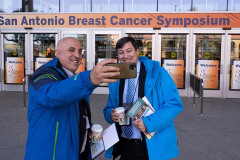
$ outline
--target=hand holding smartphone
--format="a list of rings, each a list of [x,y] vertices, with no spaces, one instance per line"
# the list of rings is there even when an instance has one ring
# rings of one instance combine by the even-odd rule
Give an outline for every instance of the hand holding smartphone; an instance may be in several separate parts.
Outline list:
[[[108,66],[115,66],[119,68],[120,70],[120,75],[118,76],[110,77],[113,79],[123,79],[136,78],[137,74],[137,67],[136,63],[109,63],[105,65]]]

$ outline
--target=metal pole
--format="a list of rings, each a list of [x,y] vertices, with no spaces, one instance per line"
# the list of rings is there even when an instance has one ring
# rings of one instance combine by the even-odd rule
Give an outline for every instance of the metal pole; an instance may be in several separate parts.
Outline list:
[[[201,114],[199,115],[203,116],[203,80],[201,79],[200,87],[201,91],[201,98],[200,96],[201,100]]]
[[[193,105],[195,105],[195,79],[196,79],[195,75],[193,75],[194,79],[194,86],[193,84],[194,90],[193,89],[194,94],[193,101]]]
[[[23,98],[24,104],[24,108],[26,108],[26,98],[25,85],[25,76],[23,79]]]

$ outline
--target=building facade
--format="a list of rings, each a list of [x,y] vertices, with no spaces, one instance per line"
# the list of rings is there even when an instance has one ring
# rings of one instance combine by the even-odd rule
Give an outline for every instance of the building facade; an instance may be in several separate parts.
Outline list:
[[[6,1],[0,0],[0,86],[0,91],[23,91],[23,77],[30,75],[40,66],[53,58],[55,51],[57,41],[64,37],[76,37],[82,42],[84,58],[82,64],[79,68],[78,72],[91,69],[100,61],[107,58],[117,58],[117,54],[115,50],[115,46],[118,39],[124,36],[131,36],[135,38],[139,45],[140,56],[146,56],[151,59],[159,61],[161,65],[169,72],[178,88],[180,95],[190,97],[193,95],[190,86],[190,73],[194,73],[203,79],[204,97],[240,98],[240,1],[236,0],[204,0],[200,2],[196,0],[140,0],[136,1],[132,0],[61,0],[42,1],[32,0],[12,0]],[[103,84],[93,92],[99,94],[104,94],[108,93],[107,84]]]

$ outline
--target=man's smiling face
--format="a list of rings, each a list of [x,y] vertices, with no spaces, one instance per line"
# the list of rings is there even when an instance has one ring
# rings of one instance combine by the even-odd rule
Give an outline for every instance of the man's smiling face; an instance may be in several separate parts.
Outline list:
[[[81,44],[77,39],[71,38],[64,38],[66,39],[62,39],[62,41],[58,43],[58,47],[56,51],[56,57],[60,59],[59,60],[63,67],[64,67],[73,73],[75,73],[80,65],[82,60],[82,48]]]

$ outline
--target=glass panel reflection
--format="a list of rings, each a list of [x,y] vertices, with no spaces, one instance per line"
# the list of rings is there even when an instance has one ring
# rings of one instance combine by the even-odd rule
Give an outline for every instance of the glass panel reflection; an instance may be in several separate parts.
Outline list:
[[[119,37],[119,35],[117,34],[96,34],[95,37],[95,64],[99,63],[102,60],[108,58],[116,58],[117,60],[117,53],[115,49],[117,41],[118,41]]]
[[[82,48],[82,52],[83,58],[81,64],[76,72],[77,73],[84,71],[88,70],[87,69],[86,61],[87,59],[87,35],[85,34],[64,34],[64,37],[73,37],[77,39],[81,42]]]
[[[191,0],[159,0],[158,3],[158,11],[167,11],[165,12],[173,11],[177,12],[182,11],[191,11]]]
[[[91,8],[90,0],[79,1],[73,0],[62,0],[61,3],[61,10],[59,11],[64,12],[73,12],[77,13],[82,12],[90,12],[90,6]]]
[[[46,12],[50,13],[53,12],[59,12],[59,2],[61,1],[57,0],[47,0],[49,1],[41,0],[42,1],[37,0],[33,0],[33,12]]]
[[[157,10],[157,0],[140,0],[136,1],[132,0],[127,1],[125,0],[124,3],[125,3],[124,6],[124,11],[129,12],[156,12]]]
[[[193,11],[226,11],[227,9],[227,0],[207,0],[201,1],[197,0],[193,0]]]
[[[7,0],[9,1],[0,0],[0,13],[2,12],[6,13],[17,12],[22,12],[22,0]]]
[[[128,36],[130,36],[134,38],[137,42],[139,47],[139,56],[146,56],[150,59],[152,59],[152,34],[128,34]]]
[[[240,1],[238,0],[228,0],[228,10],[231,11],[240,11]]]
[[[16,84],[21,84],[23,83],[24,71],[25,44],[25,35],[23,34],[5,34],[3,35],[4,55],[4,70],[5,74],[4,79],[4,83],[9,84],[9,83]]]
[[[204,87],[204,89],[220,90],[220,74],[221,54],[221,35],[196,35],[196,46],[195,50],[196,70],[196,75],[203,79]]]
[[[229,81],[230,79],[229,88],[231,90],[240,90],[240,35],[231,35],[231,45],[230,62],[230,71],[231,75]]]
[[[123,0],[92,0],[92,12],[122,12],[123,10]]]
[[[34,65],[34,71],[42,65],[46,63],[50,60],[55,56],[55,34],[33,34],[33,47]]]
[[[180,35],[162,35],[161,46],[161,62],[162,66],[166,69],[171,76],[175,83],[178,89],[184,89],[185,87],[185,76],[186,56],[186,39],[187,35],[182,35],[178,34]]]

